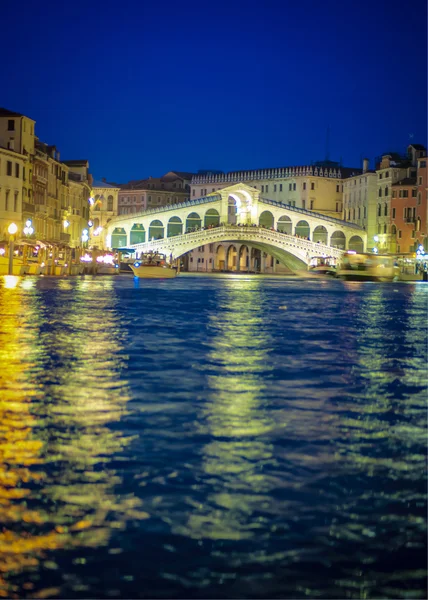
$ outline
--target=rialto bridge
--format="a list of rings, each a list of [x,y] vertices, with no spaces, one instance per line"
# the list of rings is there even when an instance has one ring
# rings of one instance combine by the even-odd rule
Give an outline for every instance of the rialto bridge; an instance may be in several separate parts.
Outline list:
[[[175,259],[189,251],[209,243],[220,242],[244,242],[273,256],[293,270],[304,268],[312,256],[326,255],[339,257],[345,249],[366,250],[367,233],[359,226],[315,212],[294,207],[275,201],[261,198],[259,190],[241,183],[223,189],[201,198],[174,205],[165,206],[138,213],[118,216],[108,223],[106,245],[111,248],[133,248],[138,252],[156,250]]]

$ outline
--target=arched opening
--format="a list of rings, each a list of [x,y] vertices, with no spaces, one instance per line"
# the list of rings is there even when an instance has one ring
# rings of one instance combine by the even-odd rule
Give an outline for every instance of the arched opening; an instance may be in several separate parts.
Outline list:
[[[220,244],[217,248],[215,259],[215,269],[217,270],[224,271],[226,266],[225,263],[226,258],[225,248],[221,245]]]
[[[195,231],[201,228],[201,218],[197,213],[193,212],[187,216],[186,221],[186,233],[193,231]]]
[[[124,228],[115,228],[112,233],[111,238],[111,247],[113,248],[117,248],[126,247],[127,245],[127,236],[126,232]]]
[[[207,227],[214,226],[218,226],[220,222],[220,217],[219,212],[215,209],[210,209],[206,211],[204,218],[204,226]]]
[[[237,222],[237,213],[240,203],[240,201],[238,197],[234,195],[230,195],[228,199],[228,223],[234,226]]]
[[[181,220],[178,216],[174,216],[169,219],[167,226],[167,237],[172,237],[183,234],[182,233],[182,229],[183,225]]]
[[[349,242],[348,247],[349,250],[353,250],[359,253],[364,251],[364,244],[363,240],[360,236],[356,235],[355,235],[350,238]]]
[[[255,248],[251,248],[250,270],[255,273],[260,272],[261,268],[261,252],[260,250]]]
[[[111,195],[109,195],[107,199],[107,210],[109,211],[113,211],[113,196]]]
[[[270,229],[273,228],[274,224],[274,218],[273,214],[269,211],[264,211],[260,214],[259,219],[259,226],[262,227]]]
[[[240,271],[248,271],[249,269],[249,265],[250,255],[248,247],[246,245],[242,245],[240,248],[239,252],[238,269]]]
[[[164,238],[164,228],[163,223],[159,220],[155,220],[150,223],[149,230],[149,241],[160,239]]]
[[[309,240],[310,228],[308,222],[304,220],[300,220],[297,224],[295,228],[295,235],[296,235],[303,238],[308,238]]]
[[[343,232],[339,231],[335,231],[331,236],[330,241],[330,246],[336,247],[344,250],[346,245],[346,240],[345,235]]]
[[[277,230],[282,233],[290,235],[292,234],[292,222],[290,218],[288,216],[284,215],[279,218],[277,225]]]
[[[97,194],[94,198],[94,204],[93,209],[97,211],[99,211],[101,208],[102,200],[99,194]]]
[[[237,251],[235,246],[234,245],[230,245],[227,251],[227,264],[226,269],[229,271],[236,271],[237,269]]]
[[[134,224],[132,228],[131,227],[130,238],[130,245],[143,243],[146,241],[145,238],[146,233],[143,225],[141,224]]]
[[[396,228],[395,224],[394,226],[393,224],[391,227],[391,234],[395,236],[397,231]]]
[[[327,230],[324,226],[317,226],[314,230],[312,236],[312,241],[316,243],[328,244],[327,243],[328,239],[328,235]]]

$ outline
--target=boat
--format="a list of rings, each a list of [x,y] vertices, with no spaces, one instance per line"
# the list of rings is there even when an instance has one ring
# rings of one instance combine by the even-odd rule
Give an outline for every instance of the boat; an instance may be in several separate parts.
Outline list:
[[[157,253],[145,253],[140,256],[140,258],[134,261],[130,266],[135,277],[142,278],[174,278],[177,274],[177,269],[168,264],[167,263],[165,255]]]
[[[315,274],[328,275],[336,275],[336,258],[329,256],[330,257],[320,256],[316,256],[311,258],[308,267],[308,271]]]
[[[394,256],[365,253],[358,253],[355,251],[347,251],[343,256],[337,270],[336,277],[344,280],[355,281],[395,281],[399,279],[399,269]]]

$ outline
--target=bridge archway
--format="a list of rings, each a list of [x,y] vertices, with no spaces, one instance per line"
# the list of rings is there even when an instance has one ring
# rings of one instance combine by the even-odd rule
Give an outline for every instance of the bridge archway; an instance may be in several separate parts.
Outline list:
[[[174,216],[169,219],[167,226],[167,237],[171,237],[182,234],[183,225],[182,221],[179,217],[175,216]]]
[[[220,222],[220,216],[219,212],[215,209],[210,209],[206,211],[204,218],[204,225],[205,227],[214,226],[218,226]]]
[[[237,261],[238,259],[236,246],[232,244],[228,247],[227,254],[227,267],[226,267],[228,271],[236,271],[237,269]]]
[[[262,228],[263,227],[270,229],[273,228],[274,224],[274,217],[272,213],[271,212],[266,210],[261,213],[259,217],[259,224]]]
[[[159,220],[154,220],[150,223],[149,230],[149,241],[154,240],[160,239],[164,238],[164,227],[163,223]]]
[[[325,244],[327,244],[328,238],[328,234],[327,229],[323,226],[318,226],[313,230],[312,237],[312,241],[316,243],[319,242]]]
[[[346,246],[346,239],[345,234],[341,231],[334,231],[330,239],[330,245],[341,249],[344,250]]]
[[[292,222],[291,220],[288,216],[284,215],[278,219],[277,226],[277,230],[283,233],[290,235],[292,235]]]
[[[310,236],[310,227],[307,221],[303,220],[299,220],[295,227],[295,234],[300,237],[303,238],[309,238]]]
[[[134,244],[143,243],[146,241],[145,236],[146,238],[146,233],[143,225],[141,224],[134,224],[130,232],[130,245]]]
[[[349,240],[348,244],[348,248],[355,251],[359,253],[364,251],[364,244],[363,240],[360,236],[356,235],[353,235]]]
[[[187,216],[186,221],[186,232],[190,231],[194,231],[201,228],[201,225],[202,221],[200,216],[196,212],[192,212]]]
[[[126,247],[127,245],[127,236],[126,232],[124,228],[123,228],[118,227],[113,230],[111,237],[111,247],[114,248]]]
[[[225,248],[221,245],[220,244],[217,248],[216,252],[215,261],[215,269],[217,270],[224,271],[226,266],[225,259],[226,261],[226,257]]]

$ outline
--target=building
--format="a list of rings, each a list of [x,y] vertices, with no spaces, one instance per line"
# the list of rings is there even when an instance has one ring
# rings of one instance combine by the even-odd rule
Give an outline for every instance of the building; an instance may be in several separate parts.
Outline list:
[[[417,158],[423,155],[425,151],[424,147],[417,144],[408,146],[407,155],[401,155],[394,153],[382,155],[380,162],[376,171],[377,175],[377,189],[376,228],[376,234],[378,238],[377,247],[380,252],[396,252],[396,234],[392,232],[392,209],[391,205],[392,193],[392,186],[400,181],[407,179],[416,179],[417,163]]]
[[[23,189],[24,179],[23,181],[24,166],[26,163],[26,157],[22,154],[16,151],[6,148],[0,147],[0,240],[9,240],[8,228],[11,223],[15,223],[18,227],[20,233],[25,225],[22,221],[22,209]]]
[[[118,215],[118,208],[120,188],[110,184],[103,180],[101,181],[94,180],[92,184],[92,190],[90,214],[90,218],[92,225],[90,229],[91,245],[101,249],[106,248],[105,230],[108,223],[113,217]]]
[[[331,161],[322,161],[309,166],[274,168],[250,171],[235,171],[222,174],[199,174],[193,177],[191,184],[191,198],[195,199],[226,187],[235,182],[243,182],[261,191],[261,197],[289,204],[294,207],[306,209],[329,215],[336,218],[342,218],[343,186],[344,179],[362,173],[361,169],[348,168]]]
[[[376,171],[369,171],[369,160],[364,158],[362,173],[347,178],[344,182],[343,205],[343,220],[349,221],[362,227],[367,231],[369,247],[373,243],[373,239],[376,234],[376,209],[377,187],[377,178]]]
[[[417,203],[416,214],[417,224],[418,240],[424,247],[425,253],[428,253],[428,192],[427,169],[427,158],[426,154],[417,158]]]
[[[161,177],[157,178],[150,177],[147,179],[131,181],[126,184],[116,184],[120,189],[118,203],[118,214],[129,214],[141,212],[151,208],[184,202],[190,198],[190,185],[193,174],[180,172],[170,171]]]

